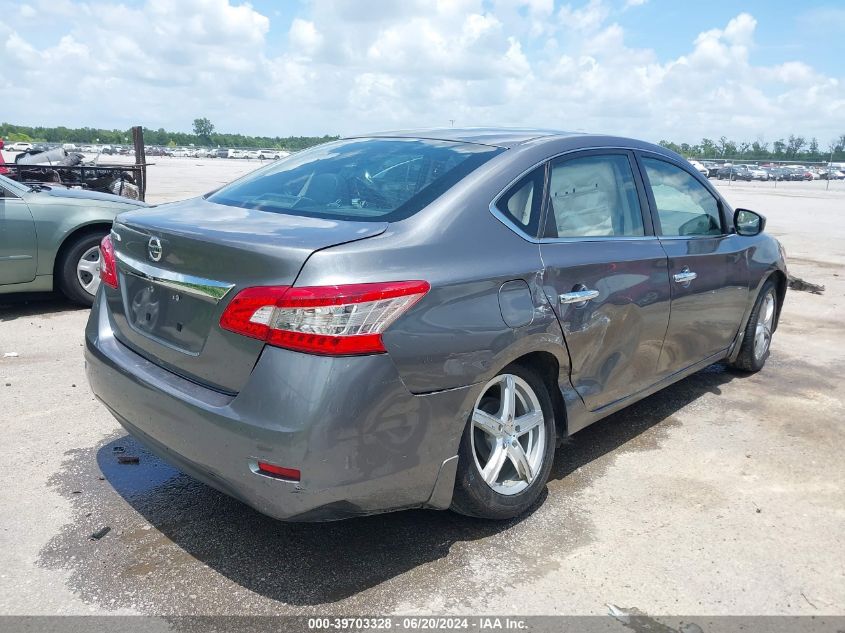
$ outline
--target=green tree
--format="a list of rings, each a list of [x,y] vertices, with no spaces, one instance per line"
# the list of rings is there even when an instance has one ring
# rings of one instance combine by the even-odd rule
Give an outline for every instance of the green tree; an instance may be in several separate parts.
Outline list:
[[[786,149],[787,157],[795,158],[801,150],[806,144],[806,139],[801,136],[796,136],[791,134],[788,139]]]
[[[8,140],[11,142],[32,142],[34,139],[26,133],[10,133],[8,136]]]
[[[664,140],[659,141],[659,145],[677,153],[681,153],[681,147],[675,143],[670,141]]]
[[[214,125],[207,117],[199,118],[193,120],[193,133],[206,144],[210,144],[211,140],[211,136],[214,132]]]

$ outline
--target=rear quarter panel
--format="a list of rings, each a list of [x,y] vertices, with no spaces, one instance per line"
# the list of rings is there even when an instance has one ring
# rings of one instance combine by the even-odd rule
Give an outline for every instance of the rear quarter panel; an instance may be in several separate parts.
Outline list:
[[[533,351],[547,351],[555,356],[562,371],[568,376],[569,361],[561,331],[541,285],[541,263],[538,245],[519,236],[491,214],[488,204],[522,171],[546,155],[542,152],[509,150],[469,176],[421,212],[408,219],[391,224],[385,233],[373,238],[316,252],[308,259],[296,282],[298,286],[402,280],[425,280],[431,284],[431,291],[415,306],[388,328],[383,338],[386,347],[408,389],[414,393],[424,393],[470,385],[487,380],[513,360]],[[510,328],[503,318],[498,293],[504,282],[521,279],[528,286],[533,310],[523,326]]]

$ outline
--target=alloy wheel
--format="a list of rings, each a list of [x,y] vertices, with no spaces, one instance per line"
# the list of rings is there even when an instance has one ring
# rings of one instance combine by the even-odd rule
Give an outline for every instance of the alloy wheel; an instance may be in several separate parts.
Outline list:
[[[94,246],[85,251],[77,263],[76,270],[77,279],[80,285],[85,292],[91,295],[95,295],[100,285],[100,278],[99,274],[101,261],[101,258],[99,246]]]
[[[756,359],[760,360],[769,348],[771,340],[773,323],[775,312],[775,300],[773,292],[769,291],[764,297],[759,310],[755,333],[754,346],[754,354]]]
[[[542,470],[546,441],[545,418],[538,397],[526,381],[514,374],[503,374],[496,377],[487,384],[477,402],[472,415],[471,446],[475,464],[482,478],[495,492],[505,495],[518,494],[530,486]]]

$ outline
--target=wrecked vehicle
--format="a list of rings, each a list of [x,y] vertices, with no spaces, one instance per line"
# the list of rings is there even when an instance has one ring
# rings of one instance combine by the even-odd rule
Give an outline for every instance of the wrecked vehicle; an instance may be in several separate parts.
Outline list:
[[[6,164],[7,176],[26,185],[41,184],[57,185],[72,188],[79,188],[99,192],[112,194],[135,200],[142,200],[143,196],[137,182],[138,167],[133,165],[99,165],[96,158],[86,160],[82,154],[68,151],[62,147],[42,151],[30,150],[16,155],[14,164]]]
[[[25,184],[0,175],[0,294],[10,293],[59,290],[74,302],[90,306],[100,284],[100,241],[108,232],[117,213],[147,206],[142,202],[104,193],[38,184]]]

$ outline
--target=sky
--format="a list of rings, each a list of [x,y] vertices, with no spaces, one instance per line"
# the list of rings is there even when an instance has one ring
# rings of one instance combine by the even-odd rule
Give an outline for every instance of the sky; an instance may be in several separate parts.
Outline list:
[[[219,131],[271,136],[341,134],[402,128],[464,126],[519,126],[618,134],[654,141],[698,142],[702,137],[773,141],[792,133],[817,138],[822,148],[845,131],[845,1],[682,0],[252,0],[0,0],[0,120],[27,125],[122,128],[134,125],[188,132],[195,117],[208,117]]]

